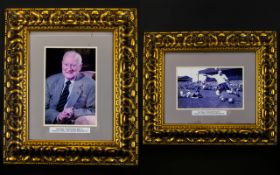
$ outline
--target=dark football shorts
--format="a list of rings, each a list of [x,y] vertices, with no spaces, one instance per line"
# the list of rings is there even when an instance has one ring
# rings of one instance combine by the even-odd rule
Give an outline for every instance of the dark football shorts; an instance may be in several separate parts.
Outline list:
[[[230,90],[230,88],[227,83],[221,83],[223,84],[219,84],[217,87],[217,88],[219,91],[223,91]]]

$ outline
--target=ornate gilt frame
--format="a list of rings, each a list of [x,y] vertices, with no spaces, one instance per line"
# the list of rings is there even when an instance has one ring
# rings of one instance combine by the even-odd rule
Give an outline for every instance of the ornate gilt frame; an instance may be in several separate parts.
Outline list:
[[[3,151],[4,163],[15,164],[65,164],[130,165],[134,165],[138,164],[138,100],[137,49],[137,13],[136,9],[92,8],[51,8],[45,9],[14,8],[5,10],[5,49],[4,72],[4,124]],[[63,140],[65,141],[54,141],[48,140],[38,141],[28,140],[28,106],[28,102],[29,94],[28,90],[29,58],[29,42],[28,38],[30,30],[35,31],[112,31],[114,35],[113,47],[114,79],[113,88],[114,92],[113,121],[114,125],[112,141],[101,141],[97,140],[79,141]]]
[[[143,99],[143,140],[144,144],[234,144],[239,145],[246,144],[255,145],[277,144],[277,64],[276,59],[277,55],[276,38],[276,32],[270,31],[195,31],[191,32],[149,32],[144,34],[144,44]],[[244,124],[170,124],[164,123],[164,80],[164,70],[168,68],[164,64],[164,55],[168,52],[220,52],[228,50],[237,52],[248,51],[256,52],[256,123],[252,125]]]

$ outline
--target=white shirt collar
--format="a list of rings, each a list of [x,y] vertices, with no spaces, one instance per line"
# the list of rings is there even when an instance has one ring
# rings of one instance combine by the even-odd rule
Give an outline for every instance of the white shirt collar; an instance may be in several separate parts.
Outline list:
[[[68,80],[69,79],[64,78],[64,86]],[[75,79],[69,81],[72,83],[70,85],[74,83],[75,81]]]

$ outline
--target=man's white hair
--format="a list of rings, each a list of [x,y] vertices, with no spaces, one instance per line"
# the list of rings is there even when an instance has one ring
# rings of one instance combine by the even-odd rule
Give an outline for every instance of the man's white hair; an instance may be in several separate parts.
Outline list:
[[[73,50],[65,52],[64,57],[63,55],[63,60],[67,57],[72,57],[76,59],[77,59],[79,64],[82,64],[82,59],[81,55],[77,52]]]

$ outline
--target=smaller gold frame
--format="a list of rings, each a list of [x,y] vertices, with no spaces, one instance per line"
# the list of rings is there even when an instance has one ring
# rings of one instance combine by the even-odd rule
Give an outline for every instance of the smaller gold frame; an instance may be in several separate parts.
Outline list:
[[[40,9],[17,8],[13,9],[7,9],[5,15],[5,49],[4,72],[4,118],[3,155],[4,163],[13,164],[80,164],[87,165],[91,164],[98,165],[134,165],[138,164],[138,100],[137,49],[137,13],[136,9],[92,8],[56,8]],[[29,93],[28,89],[29,65],[29,33],[32,31],[63,31],[84,32],[109,31],[113,33],[113,52],[112,56],[113,68],[113,102],[107,105],[113,105],[112,117],[113,125],[113,141],[93,140],[87,140],[83,141],[75,140],[30,140],[28,137],[28,128],[29,108]]]
[[[143,144],[230,144],[241,145],[245,144],[256,145],[272,145],[277,143],[277,62],[276,32],[270,31],[195,31],[191,32],[149,32],[144,34],[143,95]],[[256,122],[253,124],[203,124],[179,123],[173,124],[164,122],[165,96],[165,82],[164,73],[168,66],[164,64],[165,54],[172,52],[228,52],[242,52],[246,51],[255,52],[256,58],[256,93],[256,117]]]

